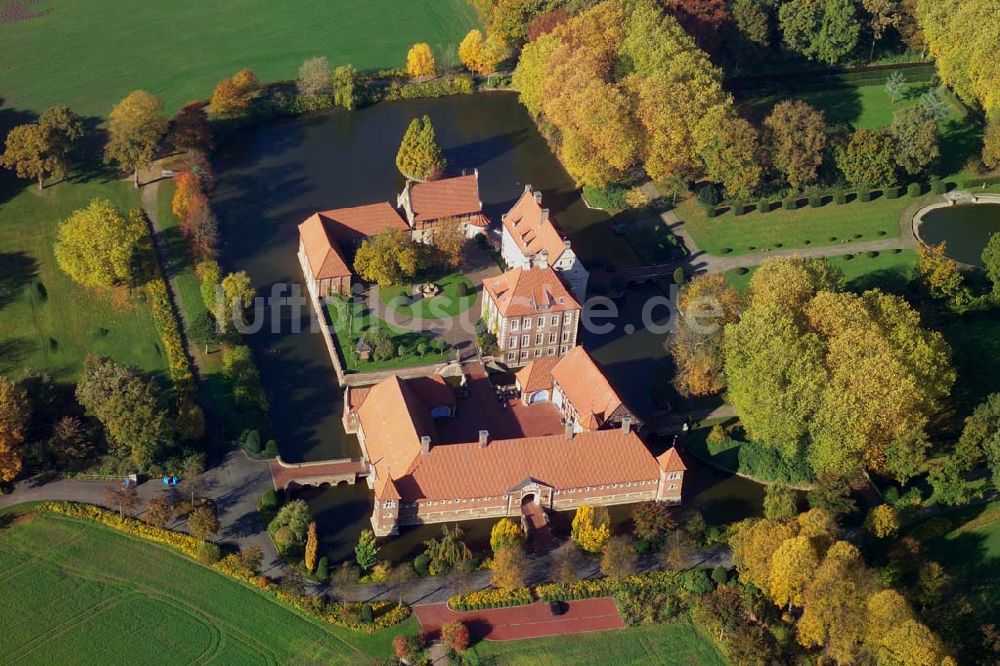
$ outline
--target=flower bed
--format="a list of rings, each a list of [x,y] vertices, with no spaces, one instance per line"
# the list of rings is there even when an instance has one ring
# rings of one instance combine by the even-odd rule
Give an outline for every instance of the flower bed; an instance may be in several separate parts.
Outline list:
[[[265,576],[260,576],[241,565],[236,555],[229,555],[210,565],[219,573],[253,587],[315,619],[365,633],[374,633],[407,619],[412,611],[407,605],[389,601],[371,602],[374,620],[370,624],[352,618],[360,616],[360,612],[345,614],[342,604],[327,604],[320,596],[287,594]],[[95,505],[69,502],[47,502],[41,505],[41,510],[77,518],[93,520],[113,529],[133,536],[168,546],[194,559],[202,561],[201,555],[208,546],[215,545],[189,535],[154,526],[132,518],[122,517],[117,513]],[[349,611],[360,611],[361,603],[353,603],[348,606]]]
[[[531,604],[533,600],[530,588],[524,587],[509,592],[496,588],[488,588],[474,591],[464,595],[455,595],[449,598],[448,607],[453,610],[460,611],[478,610],[490,608],[515,606]]]

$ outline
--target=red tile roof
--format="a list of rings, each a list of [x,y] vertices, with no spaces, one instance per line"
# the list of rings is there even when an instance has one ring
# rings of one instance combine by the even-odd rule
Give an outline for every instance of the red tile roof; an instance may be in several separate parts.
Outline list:
[[[466,175],[425,182],[416,182],[408,183],[410,194],[410,206],[414,216],[414,223],[420,223],[450,217],[456,217],[478,213],[482,210],[478,187],[478,175],[474,173]]]
[[[583,347],[577,346],[569,350],[555,365],[551,372],[552,377],[558,382],[564,393],[578,413],[582,427],[593,430],[602,427],[607,419],[623,404],[621,399],[602,371]]]
[[[336,244],[331,241],[326,226],[318,214],[314,214],[298,225],[301,241],[307,261],[315,279],[319,279],[350,276],[352,273]]]
[[[561,489],[598,486],[619,483],[654,480],[659,478],[659,466],[644,444],[632,430],[626,435],[620,429],[579,433],[569,441],[562,435],[493,441],[483,448],[476,442],[432,447],[428,455],[417,455],[409,472],[395,481],[403,500],[468,498],[504,495],[527,478]]]
[[[555,271],[549,267],[525,269],[515,268],[495,277],[485,279],[482,284],[503,317],[530,315],[545,313],[579,310],[581,306],[565,287]]]
[[[543,209],[536,195],[528,184],[519,199],[503,219],[503,225],[523,255],[529,256],[538,254],[545,250],[547,254],[547,261],[551,266],[562,255],[566,248],[566,242],[556,227],[547,210]]]
[[[676,449],[672,447],[656,458],[658,464],[664,471],[669,472],[685,471],[687,468]]]
[[[543,357],[530,362],[515,374],[522,391],[528,393],[552,388],[552,378],[551,374],[552,370],[561,358],[553,356],[554,357]]]

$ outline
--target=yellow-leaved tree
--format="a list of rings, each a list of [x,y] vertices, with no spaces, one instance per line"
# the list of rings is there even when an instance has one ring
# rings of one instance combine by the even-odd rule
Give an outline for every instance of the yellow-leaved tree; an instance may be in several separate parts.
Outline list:
[[[138,243],[148,233],[140,214],[134,215],[125,215],[106,199],[94,199],[86,207],[76,211],[60,225],[54,251],[57,262],[62,270],[76,282],[86,287],[103,288],[127,284],[132,280]]]
[[[13,480],[22,468],[22,456],[19,449],[24,440],[29,414],[29,405],[26,391],[22,386],[5,377],[0,376],[0,480],[7,482]]]
[[[819,555],[811,539],[803,534],[784,541],[772,555],[769,594],[777,606],[802,607],[803,592],[808,582],[812,579],[819,564]]]
[[[412,46],[408,52],[406,66],[407,72],[411,77],[415,77],[433,76],[436,72],[436,66],[435,59],[429,44],[425,43],[417,43]]]
[[[492,551],[496,553],[504,548],[519,546],[524,544],[526,537],[525,533],[521,526],[511,519],[505,517],[496,522],[491,531],[490,543]]]
[[[586,552],[596,553],[601,552],[610,539],[610,519],[606,508],[601,506],[595,507],[582,503],[578,508],[572,522],[572,538],[575,543]]]
[[[307,536],[305,547],[304,562],[306,568],[309,572],[313,572],[316,566],[318,549],[318,543],[317,526],[315,522],[310,522],[308,527]]]

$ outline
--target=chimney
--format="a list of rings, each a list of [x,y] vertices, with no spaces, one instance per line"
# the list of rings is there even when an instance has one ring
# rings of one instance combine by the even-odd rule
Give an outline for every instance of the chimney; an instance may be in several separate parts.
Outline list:
[[[421,445],[421,453],[424,455],[429,454],[431,447],[431,437],[426,435],[421,437],[420,443]]]
[[[563,243],[564,245],[564,250],[569,250],[571,247],[571,241],[568,239],[564,239]]]
[[[541,217],[543,221],[547,221],[549,218],[549,209],[547,208],[541,208],[540,213],[541,211]]]
[[[621,426],[622,434],[627,435],[631,432],[632,420],[631,416],[626,416],[622,418]]]
[[[548,263],[548,254],[546,250],[543,250],[536,255],[536,268],[543,268],[547,267]]]
[[[479,444],[481,448],[486,448],[488,444],[489,436],[489,431],[484,429],[483,430],[479,430],[478,434],[479,438]]]
[[[566,422],[564,430],[564,436],[567,441],[572,440],[574,436],[574,425],[570,422]]]
[[[542,194],[540,191],[536,191],[533,193],[536,204],[540,205],[542,202]]]

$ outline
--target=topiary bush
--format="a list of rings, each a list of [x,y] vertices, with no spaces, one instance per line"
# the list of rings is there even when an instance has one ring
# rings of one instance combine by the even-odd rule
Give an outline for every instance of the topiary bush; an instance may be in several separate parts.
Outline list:
[[[712,219],[718,215],[718,211],[714,205],[707,205],[703,204],[703,208],[707,217]]]
[[[717,187],[711,184],[707,184],[699,189],[697,196],[698,201],[705,206],[711,206],[713,207],[719,204],[721,200],[721,195]]]
[[[764,200],[760,200],[757,205],[757,209],[759,213],[766,213],[770,212],[771,205],[769,201]]]
[[[922,188],[921,184],[917,182],[913,182],[908,185],[907,190],[907,195],[912,198],[922,195]]]
[[[468,284],[463,281],[458,284],[456,289],[458,297],[464,297],[468,295]]]
[[[241,435],[240,440],[244,448],[249,452],[253,454],[258,454],[261,450],[260,433],[256,430],[246,430]]]
[[[679,286],[685,284],[685,272],[683,267],[679,266],[673,271],[673,280],[675,284]]]
[[[836,205],[842,205],[846,203],[846,193],[841,189],[836,189],[833,195],[833,203]]]
[[[258,503],[258,507],[261,512],[272,512],[278,510],[278,499],[276,491],[272,489],[270,489],[263,493]]]
[[[412,565],[415,572],[420,576],[424,576],[428,575],[428,572],[430,560],[429,556],[425,553],[420,553],[413,561]]]
[[[272,458],[277,457],[279,453],[278,445],[275,439],[269,439],[265,446],[264,452],[267,457]]]
[[[863,203],[871,202],[872,198],[871,190],[866,187],[863,187],[858,189],[857,196],[857,200]]]
[[[798,203],[797,199],[793,197],[790,197],[783,200],[782,205],[783,209],[788,210],[796,210]]]
[[[900,188],[895,186],[887,187],[884,191],[887,199],[895,199],[899,198],[900,194]]]
[[[939,179],[932,180],[930,185],[932,193],[940,195],[945,193],[947,189],[947,185],[943,180]]]
[[[361,619],[363,623],[367,624],[371,624],[374,620],[374,614],[372,606],[370,603],[364,603],[361,608]]]
[[[815,208],[819,208],[822,204],[822,198],[818,195],[813,195],[809,196],[808,202],[810,207]]]
[[[727,569],[721,565],[714,568],[711,575],[711,579],[718,585],[723,585],[727,583],[729,579],[729,574]]]
[[[329,560],[325,555],[319,559],[317,564],[316,575],[319,580],[324,581],[329,578]]]

